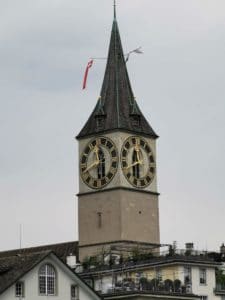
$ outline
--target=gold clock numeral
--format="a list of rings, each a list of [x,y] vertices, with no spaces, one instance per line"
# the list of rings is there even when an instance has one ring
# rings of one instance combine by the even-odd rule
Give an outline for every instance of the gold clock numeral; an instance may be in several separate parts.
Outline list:
[[[141,185],[140,179],[139,181],[137,178],[137,187],[140,187]]]
[[[93,143],[89,144],[90,151],[93,151],[94,147],[92,144]]]
[[[90,175],[86,172],[84,173],[83,174],[83,179],[86,181],[89,176]]]
[[[98,180],[97,183],[97,187],[100,188],[101,186],[101,180]]]
[[[138,136],[136,139],[136,145],[140,145],[140,138]]]

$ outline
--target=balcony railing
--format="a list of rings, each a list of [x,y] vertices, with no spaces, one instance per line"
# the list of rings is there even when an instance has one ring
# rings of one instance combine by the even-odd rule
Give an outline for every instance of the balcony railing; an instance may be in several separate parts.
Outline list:
[[[159,281],[156,279],[148,280],[145,278],[141,278],[139,281],[135,280],[135,281],[130,278],[128,278],[124,280],[111,285],[112,286],[106,285],[108,286],[102,286],[102,293],[106,294],[110,294],[128,292],[137,291],[150,293],[173,294],[192,294],[192,289],[191,284],[187,284],[187,285],[182,284],[180,280],[176,280],[172,281],[172,280]]]
[[[214,288],[214,293],[217,295],[225,295],[225,285],[217,284],[215,290]]]

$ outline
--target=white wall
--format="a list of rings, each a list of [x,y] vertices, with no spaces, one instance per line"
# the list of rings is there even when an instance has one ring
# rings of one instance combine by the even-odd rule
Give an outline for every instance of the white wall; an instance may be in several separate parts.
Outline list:
[[[76,283],[76,281],[60,267],[58,263],[50,258],[46,259],[40,264],[19,280],[23,281],[25,284],[25,299],[32,300],[38,300],[42,299],[43,300],[47,299],[64,300],[71,300],[71,285]],[[39,295],[38,284],[38,272],[41,265],[46,263],[50,263],[55,267],[57,274],[57,296],[45,296]],[[15,296],[15,285],[13,285],[0,296],[0,300],[7,300],[20,299]],[[80,300],[89,300],[94,299],[87,292],[83,287],[79,287],[80,295]]]
[[[220,300],[221,298],[220,296],[216,296],[214,293],[214,289],[216,285],[215,270],[215,268],[206,267],[192,266],[191,266],[192,286],[192,292],[197,295],[202,296],[207,296],[209,300]],[[206,268],[207,277],[207,281],[205,285],[204,284],[200,284],[200,276],[199,278],[200,273],[199,272],[200,268]],[[179,279],[183,282],[184,282],[184,273],[183,275],[184,266],[180,266],[179,269],[179,274],[181,274]]]

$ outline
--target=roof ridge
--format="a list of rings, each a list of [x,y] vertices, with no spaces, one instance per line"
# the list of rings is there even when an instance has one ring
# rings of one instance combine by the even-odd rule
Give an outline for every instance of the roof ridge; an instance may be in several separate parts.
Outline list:
[[[0,251],[0,258],[1,256],[1,255],[5,253],[16,252],[18,251],[19,252],[27,251],[40,248],[51,247],[62,245],[70,244],[74,243],[78,243],[78,241],[71,241],[67,242],[57,243],[51,244],[47,244],[36,246],[27,247],[21,248],[12,249]]]

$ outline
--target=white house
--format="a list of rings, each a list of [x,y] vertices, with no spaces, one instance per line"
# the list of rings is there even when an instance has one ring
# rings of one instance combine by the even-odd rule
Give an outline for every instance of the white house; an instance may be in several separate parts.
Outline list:
[[[91,288],[70,268],[58,257],[51,250],[45,250],[47,251],[24,253],[17,252],[7,253],[1,253],[0,258],[0,300],[27,299],[31,300],[50,299],[48,298],[59,300],[99,300],[100,298],[98,294]]]

